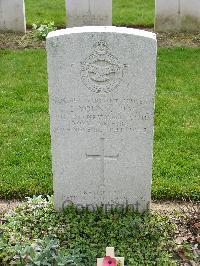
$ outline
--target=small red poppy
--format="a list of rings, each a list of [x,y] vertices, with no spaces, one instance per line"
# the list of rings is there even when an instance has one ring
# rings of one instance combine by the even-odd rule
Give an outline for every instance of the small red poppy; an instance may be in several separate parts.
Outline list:
[[[105,258],[104,256],[103,265],[101,266],[117,266],[117,260],[114,258],[109,257],[111,256],[106,256]]]

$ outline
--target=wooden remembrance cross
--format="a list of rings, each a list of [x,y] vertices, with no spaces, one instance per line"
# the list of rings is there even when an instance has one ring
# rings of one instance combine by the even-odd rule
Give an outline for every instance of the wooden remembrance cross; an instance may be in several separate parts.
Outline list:
[[[105,181],[104,165],[105,159],[112,160],[117,160],[119,158],[119,154],[115,155],[105,155],[105,138],[100,138],[100,146],[101,144],[100,154],[87,154],[86,152],[86,158],[89,159],[100,159],[101,165],[101,178],[102,184],[100,185],[104,185]]]
[[[109,256],[111,258],[115,258],[117,262],[117,266],[119,265],[120,266],[124,266],[124,257],[115,257],[114,251],[114,247],[107,247],[106,250],[106,256]],[[97,266],[102,266],[103,264],[103,262],[104,258],[98,258],[97,261]]]

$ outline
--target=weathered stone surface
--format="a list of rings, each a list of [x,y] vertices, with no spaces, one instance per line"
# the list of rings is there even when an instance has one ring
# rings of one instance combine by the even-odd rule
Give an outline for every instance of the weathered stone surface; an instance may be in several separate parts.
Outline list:
[[[112,0],[100,0],[102,1],[96,0],[66,0],[67,14],[68,19],[67,22],[68,27],[85,26],[108,26],[112,25]]]
[[[0,0],[0,31],[11,31],[26,32],[26,28],[25,11],[24,0]]]
[[[156,7],[155,30],[158,31],[193,31],[199,31],[200,29],[200,1],[198,0],[163,0],[156,0]]]
[[[57,31],[49,34],[47,38],[49,90],[53,168],[55,203],[57,209],[71,202],[84,206],[91,204],[91,208],[104,203],[105,208],[110,208],[109,204],[116,206],[130,204],[141,211],[147,210],[151,195],[153,128],[154,100],[156,61],[156,38],[153,33],[125,28],[109,27],[82,27]]]

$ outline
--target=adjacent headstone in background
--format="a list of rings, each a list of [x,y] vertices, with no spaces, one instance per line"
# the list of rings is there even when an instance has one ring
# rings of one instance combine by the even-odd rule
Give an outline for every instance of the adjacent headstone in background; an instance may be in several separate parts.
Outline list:
[[[12,31],[21,32],[25,33],[26,31],[25,9],[24,1],[25,0],[0,0],[0,31]]]
[[[131,29],[112,27],[81,27],[51,32],[47,38],[48,66],[50,113],[54,187],[55,203],[56,209],[60,209],[64,206],[72,202],[80,206],[86,206],[95,207],[102,204],[107,208],[114,207],[125,207],[130,203],[134,209],[141,211],[147,210],[151,195],[153,136],[154,99],[156,66],[156,38],[154,33]]]
[[[112,25],[112,0],[66,0],[67,15],[68,21],[67,23],[68,27],[85,26],[108,26]]]
[[[165,32],[172,31],[178,32],[179,31],[199,31],[200,29],[200,0],[156,0],[156,9],[155,26],[155,30],[157,31],[161,31]]]

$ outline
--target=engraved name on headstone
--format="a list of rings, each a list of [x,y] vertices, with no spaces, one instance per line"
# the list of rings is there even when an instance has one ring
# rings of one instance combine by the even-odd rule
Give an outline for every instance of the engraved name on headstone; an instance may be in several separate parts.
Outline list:
[[[24,1],[25,0],[0,0],[0,31],[14,31],[21,32],[25,33],[26,31],[25,9]]]
[[[104,0],[98,1],[100,0],[66,0],[67,16],[67,23],[68,27],[85,26],[111,26],[112,24],[112,0]]]
[[[54,184],[55,204],[57,209],[61,209],[63,204],[72,202],[82,206],[90,205],[94,206],[103,204],[116,206],[130,204],[138,207],[140,211],[146,210],[151,197],[152,156],[153,142],[153,128],[156,56],[156,38],[153,33],[125,28],[107,27],[84,27],[62,30],[50,33],[47,38],[48,66],[52,153]]]

